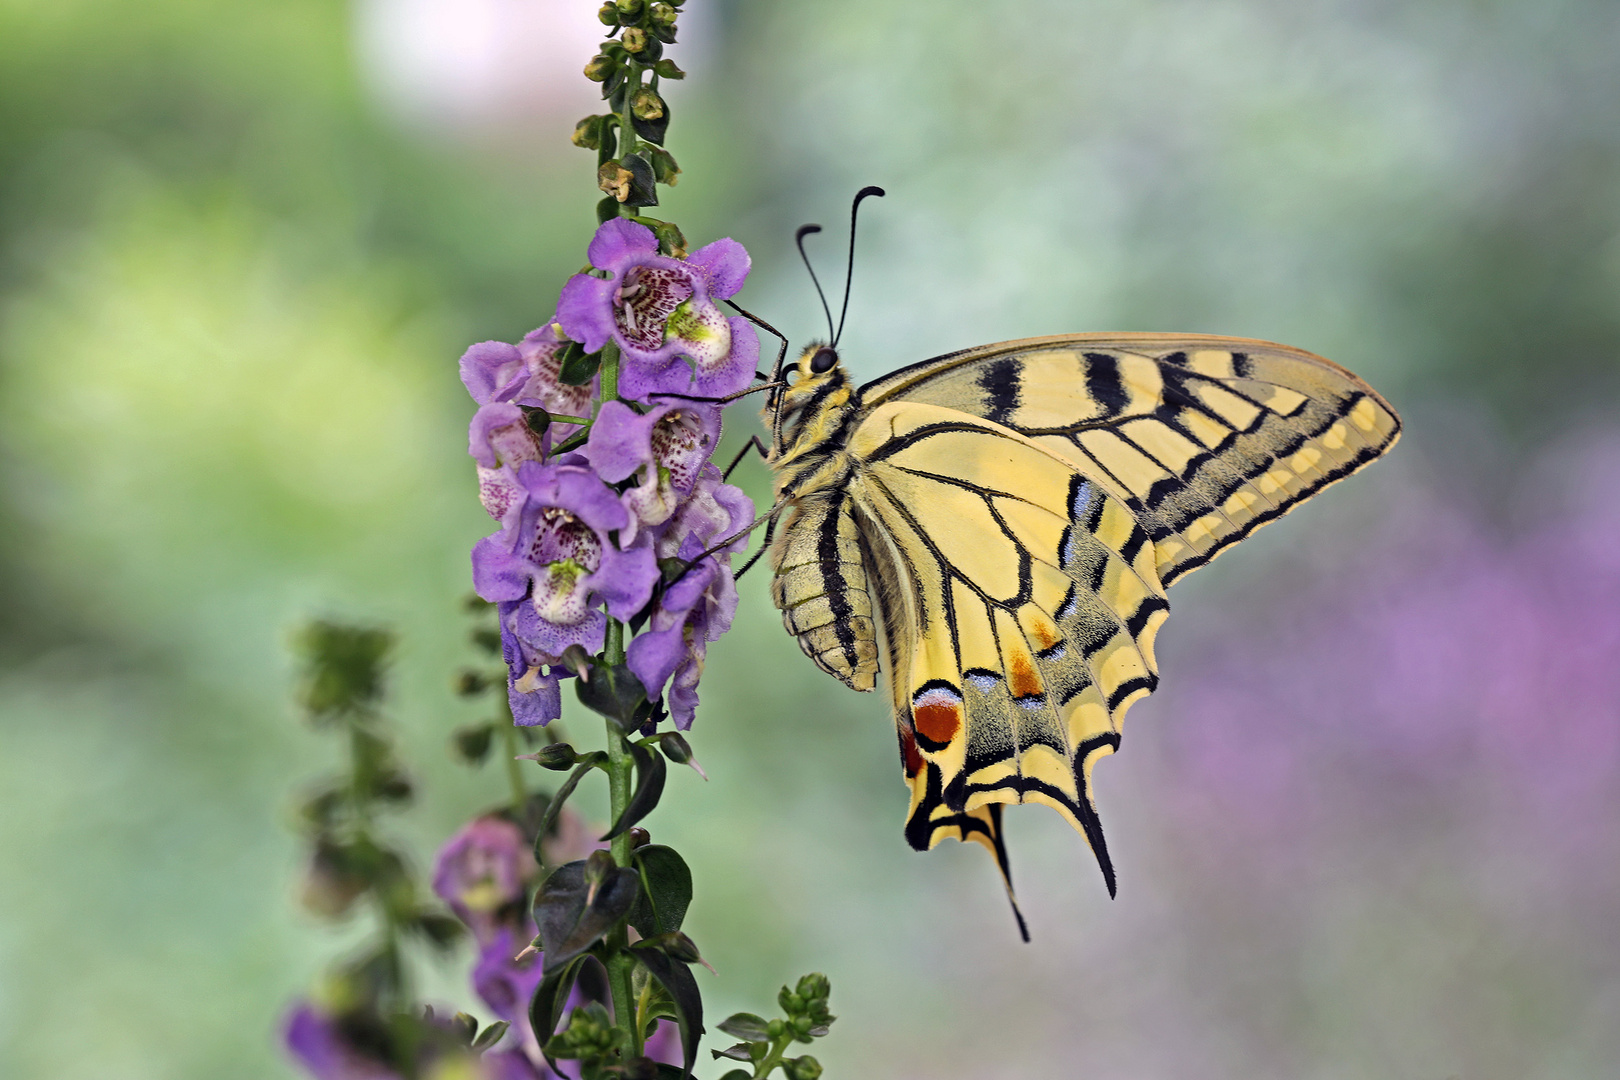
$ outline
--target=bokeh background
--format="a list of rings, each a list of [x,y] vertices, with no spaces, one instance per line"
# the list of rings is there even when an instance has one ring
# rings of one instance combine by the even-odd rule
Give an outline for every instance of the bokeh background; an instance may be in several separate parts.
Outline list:
[[[838,223],[858,185],[889,189],[867,214],[844,351],[860,376],[988,340],[1085,329],[1195,330],[1285,340],[1338,359],[1380,388],[1405,414],[1407,437],[1393,457],[1178,586],[1160,650],[1165,679],[1095,780],[1122,884],[1110,902],[1080,838],[1039,808],[1009,813],[1014,868],[1036,944],[1019,945],[994,872],[977,847],[914,855],[899,835],[906,798],[881,700],[851,694],[813,670],[779,628],[761,577],[745,578],[739,628],[712,650],[694,741],[713,782],[676,774],[652,831],[687,852],[700,888],[688,927],[721,973],[702,977],[712,1012],[765,1008],[779,982],[816,968],[832,975],[838,1024],[817,1054],[837,1077],[1526,1080],[1612,1076],[1620,1038],[1620,144],[1620,8],[1606,0],[1093,0],[690,2],[670,144],[686,171],[665,208],[696,242],[731,234],[756,257],[744,303],[801,339],[819,331],[819,308],[791,251],[794,225],[823,220],[825,276],[838,279]],[[594,96],[577,72],[596,42],[593,0],[0,0],[0,1036],[0,1076],[136,1079],[293,1076],[273,1034],[287,1004],[349,940],[297,911],[290,793],[336,753],[291,710],[289,631],[316,613],[388,623],[402,636],[391,701],[425,798],[397,826],[422,855],[502,790],[500,774],[451,764],[446,733],[479,714],[449,691],[464,645],[467,548],[489,528],[473,492],[456,358],[469,341],[516,338],[545,319],[592,230],[593,157],[566,142]],[[470,1005],[463,967],[423,972],[439,999]],[[739,409],[729,444],[756,429]]]

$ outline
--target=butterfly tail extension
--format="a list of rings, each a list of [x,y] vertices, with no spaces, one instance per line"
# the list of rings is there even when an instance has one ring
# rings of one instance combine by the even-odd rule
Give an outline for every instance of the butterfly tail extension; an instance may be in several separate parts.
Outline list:
[[[912,794],[912,803],[905,829],[907,841],[915,850],[926,851],[947,839],[978,843],[987,849],[995,860],[1022,939],[1027,944],[1031,938],[1014,889],[1002,826],[1003,804],[992,803],[970,812],[954,813],[942,802],[939,768],[923,762],[915,747],[902,731],[901,742],[902,762]]]
[[[841,492],[818,493],[797,500],[772,551],[773,570],[772,599],[783,614],[784,626],[818,667],[859,691],[874,690],[878,668],[876,631],[872,604],[856,526],[847,496]]]

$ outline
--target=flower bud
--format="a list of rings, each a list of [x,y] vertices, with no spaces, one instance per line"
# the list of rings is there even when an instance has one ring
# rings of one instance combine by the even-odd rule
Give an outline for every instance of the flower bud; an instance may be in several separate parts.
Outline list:
[[[789,1080],[819,1080],[823,1071],[822,1067],[814,1057],[807,1055],[783,1061],[782,1066],[784,1072]]]
[[[630,197],[633,175],[618,162],[609,160],[598,168],[598,188],[622,204]]]
[[[610,78],[617,66],[616,62],[611,58],[599,53],[588,62],[584,69],[585,77],[594,82],[605,82]]]
[[[624,30],[621,39],[624,47],[630,54],[637,54],[643,51],[647,44],[646,32],[638,27],[629,27]]]
[[[825,975],[818,973],[813,973],[800,978],[795,990],[798,996],[807,1000],[818,998],[826,999],[830,994],[830,982]]]
[[[603,116],[591,115],[580,120],[576,125],[571,137],[573,144],[579,147],[589,149],[597,149],[601,142]]]
[[[629,833],[631,840],[631,846],[632,850],[646,845],[651,842],[649,831],[643,827],[637,826],[631,829]]]
[[[623,20],[630,21],[638,19],[644,9],[644,0],[616,0],[616,7]]]
[[[578,754],[569,743],[556,743],[546,746],[534,754],[519,755],[519,760],[533,760],[542,767],[554,771],[561,771],[571,767],[578,761]]]
[[[684,79],[686,73],[671,60],[665,58],[658,61],[653,70],[658,77],[662,79],[679,80]]]
[[[633,93],[631,99],[631,107],[633,115],[637,118],[644,120],[654,120],[663,117],[665,113],[664,103],[658,94],[649,87],[643,85]]]
[[[619,15],[617,7],[613,2],[603,4],[598,13],[599,20],[604,26],[614,27],[619,25]]]
[[[651,17],[654,22],[665,26],[669,26],[675,23],[678,13],[673,6],[665,2],[655,2],[651,8]]]

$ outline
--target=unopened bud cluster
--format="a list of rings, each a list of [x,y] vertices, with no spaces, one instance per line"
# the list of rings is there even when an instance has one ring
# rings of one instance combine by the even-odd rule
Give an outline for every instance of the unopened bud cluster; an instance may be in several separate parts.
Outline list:
[[[671,60],[663,56],[664,47],[675,42],[682,1],[647,3],[643,0],[613,0],[602,5],[597,18],[609,29],[609,38],[584,67],[585,77],[602,85],[602,96],[610,106],[610,112],[586,117],[577,124],[571,140],[578,146],[598,152],[597,186],[607,196],[597,205],[598,221],[606,221],[615,216],[634,216],[655,230],[667,255],[684,252],[684,240],[673,226],[664,227],[635,213],[639,208],[658,205],[657,184],[673,186],[681,172],[672,155],[664,148],[670,116],[669,106],[660,93],[660,81],[684,79],[684,72]]]

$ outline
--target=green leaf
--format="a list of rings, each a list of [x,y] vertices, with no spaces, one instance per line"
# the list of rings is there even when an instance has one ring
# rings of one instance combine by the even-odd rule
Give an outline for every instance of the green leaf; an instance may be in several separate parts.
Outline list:
[[[718,1029],[746,1042],[768,1041],[770,1037],[767,1031],[767,1020],[755,1014],[739,1011],[717,1025]],[[747,1058],[738,1058],[739,1061]]]
[[[630,922],[645,939],[680,929],[693,895],[692,873],[684,860],[672,847],[650,844],[637,849],[632,856],[632,862],[641,875],[641,889],[630,915]]]
[[[598,664],[592,669],[589,679],[576,679],[576,692],[581,704],[613,720],[626,730],[633,730],[636,711],[646,699],[646,692],[639,680],[627,665]]]
[[[493,1022],[480,1033],[473,1041],[472,1047],[475,1051],[482,1052],[494,1046],[504,1035],[510,1026],[507,1021],[502,1020]]]
[[[638,950],[633,955],[667,991],[679,1014],[677,1021],[683,1049],[685,1075],[689,1074],[696,1059],[699,1041],[704,1032],[700,990],[687,965],[654,950]]]
[[[579,343],[571,342],[564,348],[558,376],[560,382],[567,385],[580,386],[587,384],[600,368],[601,360],[600,351],[593,353],[585,353]]]
[[[563,805],[589,771],[607,760],[606,752],[596,751],[579,757],[579,763],[574,771],[552,797],[540,825],[536,842],[536,859],[540,862],[539,844],[544,837],[552,833],[558,816]]]
[[[751,1061],[749,1044],[745,1042],[736,1044],[724,1050],[711,1050],[712,1057],[717,1060],[726,1059],[741,1061]]]
[[[543,1049],[554,1034],[585,958],[580,956],[552,970],[548,970],[531,999],[529,1011],[531,1026]],[[556,1063],[548,1052],[547,1060],[555,1071]]]
[[[629,743],[628,747],[635,761],[637,782],[635,790],[620,817],[611,830],[600,839],[607,841],[619,836],[643,819],[655,809],[660,799],[665,785],[667,766],[662,757],[637,744]]]
[[[742,1069],[733,1069],[720,1078],[720,1080],[750,1080],[752,1074],[746,1070]]]
[[[637,895],[640,880],[634,870],[615,867],[605,873],[587,904],[591,883],[587,880],[585,860],[564,864],[552,873],[538,890],[533,907],[533,915],[542,943],[545,971],[550,972],[555,966],[567,963],[586,951],[628,913]]]

